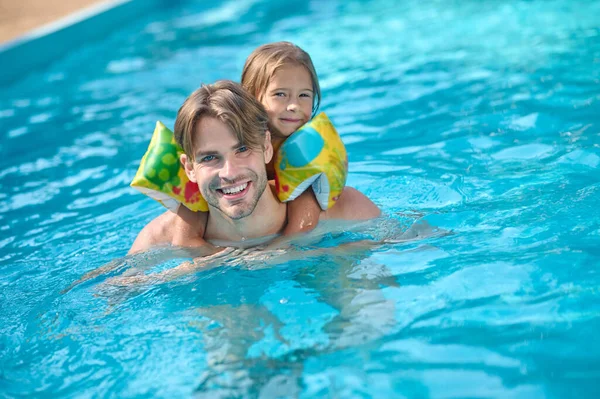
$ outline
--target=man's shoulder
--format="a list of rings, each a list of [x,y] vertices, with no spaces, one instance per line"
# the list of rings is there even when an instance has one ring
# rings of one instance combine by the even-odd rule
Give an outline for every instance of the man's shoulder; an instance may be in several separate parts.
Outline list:
[[[369,198],[359,191],[351,187],[345,187],[343,191],[335,205],[323,213],[321,219],[325,220],[329,219],[362,220],[371,219],[380,216],[381,212],[380,210]]]
[[[179,217],[174,213],[170,211],[166,211],[152,220],[140,231],[129,252],[130,253],[140,252],[148,249],[153,246],[164,244],[171,244],[173,240],[175,230],[175,226],[179,223]]]
[[[179,224],[181,219],[176,213],[170,211],[166,211],[155,218],[150,222],[146,225],[142,231],[146,231],[150,235],[158,239],[162,237],[167,238],[171,238],[173,234],[174,227]]]
[[[194,247],[207,246],[208,244],[203,238],[208,214],[204,212],[193,212],[182,206],[177,213],[166,211],[151,221],[141,230],[129,251],[130,254],[147,250],[154,246],[163,245],[168,245],[188,247]]]

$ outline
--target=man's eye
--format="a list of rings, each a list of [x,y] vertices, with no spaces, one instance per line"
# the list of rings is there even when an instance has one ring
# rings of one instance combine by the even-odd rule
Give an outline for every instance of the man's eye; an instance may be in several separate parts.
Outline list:
[[[249,148],[246,146],[242,146],[238,148],[238,152],[242,153],[245,152],[249,151]]]
[[[205,162],[209,162],[217,158],[213,155],[208,155],[201,158],[200,162],[204,163]]]

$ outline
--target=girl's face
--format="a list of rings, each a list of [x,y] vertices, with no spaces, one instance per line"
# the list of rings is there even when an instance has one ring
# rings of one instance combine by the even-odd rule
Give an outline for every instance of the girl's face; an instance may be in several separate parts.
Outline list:
[[[277,69],[267,87],[266,91],[260,100],[268,113],[270,121],[283,135],[288,136],[308,122],[312,114],[313,100],[314,96],[312,79],[308,71],[304,66],[288,64]]]

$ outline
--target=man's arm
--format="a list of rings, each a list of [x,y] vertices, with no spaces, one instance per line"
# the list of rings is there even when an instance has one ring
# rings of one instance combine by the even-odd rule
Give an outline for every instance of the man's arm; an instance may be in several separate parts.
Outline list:
[[[380,209],[367,197],[359,191],[351,187],[345,187],[336,204],[326,211],[321,214],[321,220],[333,219],[354,220],[364,220],[376,218],[381,215]]]
[[[212,255],[223,250],[205,241],[202,237],[204,231],[207,214],[202,212],[194,213],[186,208],[177,214],[167,211],[150,222],[141,230],[125,258],[118,259],[111,262],[87,273],[62,292],[67,292],[75,286],[104,274],[110,273],[129,262],[134,265],[130,270],[142,270],[168,260],[179,257],[200,257]],[[149,258],[142,253],[155,247],[164,245],[174,246],[169,251],[153,253]]]

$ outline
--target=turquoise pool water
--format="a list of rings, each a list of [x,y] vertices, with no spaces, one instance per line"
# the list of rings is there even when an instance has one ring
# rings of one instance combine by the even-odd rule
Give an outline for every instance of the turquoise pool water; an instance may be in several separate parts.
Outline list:
[[[298,397],[405,397],[594,398],[600,396],[599,292],[600,178],[600,1],[358,1],[296,2],[259,0],[227,2],[213,7],[186,0],[135,20],[101,41],[84,45],[45,69],[29,73],[0,93],[0,397]],[[347,147],[350,163],[349,184],[367,193],[388,216],[358,233],[326,235],[317,245],[297,245],[297,251],[307,258],[265,264],[256,253],[225,260],[218,266],[165,283],[126,289],[106,283],[141,260],[117,261],[119,268],[61,293],[84,274],[125,255],[140,228],[164,209],[128,187],[158,118],[171,127],[177,110],[187,95],[201,83],[223,78],[238,80],[245,57],[260,43],[290,39],[311,53],[322,83],[322,108],[335,123]],[[422,230],[412,239],[370,248],[331,249],[367,235],[402,238],[402,231],[419,219],[452,234],[433,236]],[[160,268],[167,269],[179,261],[167,261]]]

